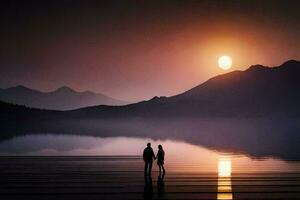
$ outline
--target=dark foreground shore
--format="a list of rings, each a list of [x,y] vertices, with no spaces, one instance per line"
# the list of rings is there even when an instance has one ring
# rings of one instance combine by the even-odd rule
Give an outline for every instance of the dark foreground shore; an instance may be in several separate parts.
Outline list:
[[[140,157],[128,156],[115,156],[111,157],[107,156],[102,157],[0,157],[0,199],[7,200],[13,199],[50,200],[62,199],[66,200],[89,199],[101,200],[130,199],[213,199],[300,199],[300,175],[298,172],[254,173],[232,173],[230,178],[223,178],[223,180],[218,177],[218,173],[207,173],[191,171],[188,170],[189,166],[185,166],[183,172],[168,170],[163,181],[158,179],[157,170],[152,173],[152,181],[143,177],[143,164]],[[176,167],[174,163],[169,169]]]

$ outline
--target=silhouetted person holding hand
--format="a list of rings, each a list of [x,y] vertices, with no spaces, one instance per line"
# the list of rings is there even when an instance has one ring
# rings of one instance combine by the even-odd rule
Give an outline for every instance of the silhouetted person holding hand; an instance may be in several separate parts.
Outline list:
[[[157,164],[159,167],[159,178],[161,178],[163,180],[165,173],[164,163],[165,153],[163,149],[162,145],[158,145],[158,149],[159,149],[157,153]],[[162,175],[161,172],[161,171],[163,171]]]
[[[152,167],[153,161],[154,158],[155,160],[155,155],[152,148],[151,147],[151,143],[147,143],[147,146],[144,150],[143,155],[143,159],[145,163],[145,167],[144,170],[145,176],[147,175],[151,176]]]

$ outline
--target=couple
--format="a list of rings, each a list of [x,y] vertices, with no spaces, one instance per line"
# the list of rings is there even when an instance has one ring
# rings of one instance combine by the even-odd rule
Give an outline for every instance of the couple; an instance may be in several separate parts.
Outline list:
[[[158,145],[158,149],[157,156],[155,156],[155,155],[152,148],[151,147],[151,143],[147,143],[147,147],[144,150],[143,155],[143,159],[145,163],[145,167],[144,170],[145,176],[151,176],[151,175],[153,160],[157,159],[157,164],[159,167],[159,177],[163,178],[165,174],[164,161],[165,153],[162,147],[162,145]],[[163,174],[161,174],[161,172],[163,169]]]

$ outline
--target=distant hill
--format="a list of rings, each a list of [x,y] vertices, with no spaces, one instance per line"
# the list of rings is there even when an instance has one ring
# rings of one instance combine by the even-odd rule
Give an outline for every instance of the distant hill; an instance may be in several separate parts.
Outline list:
[[[235,71],[214,77],[194,88],[181,94],[170,97],[155,97],[151,100],[119,107],[100,106],[85,108],[73,111],[73,113],[79,116],[102,117],[126,117],[130,116],[135,117],[255,117],[274,116],[287,117],[300,116],[300,61],[290,60],[277,67],[268,67],[260,65],[254,65],[243,71]]]
[[[99,94],[88,91],[82,92],[78,92],[68,87],[61,87],[54,91],[50,92],[43,92],[36,90],[31,89],[23,86],[18,86],[5,89],[0,89],[0,100],[7,102],[21,105],[25,105],[31,107],[54,110],[67,110],[96,105],[124,105],[128,103],[128,102],[123,101],[111,98],[102,94]]]
[[[170,98],[169,103],[180,107],[181,112],[194,113],[194,114],[201,113],[208,116],[263,116],[270,115],[287,116],[300,115],[300,61],[290,60],[277,67],[268,67],[260,65],[254,65],[244,71],[236,71],[215,77],[196,87],[182,94]]]

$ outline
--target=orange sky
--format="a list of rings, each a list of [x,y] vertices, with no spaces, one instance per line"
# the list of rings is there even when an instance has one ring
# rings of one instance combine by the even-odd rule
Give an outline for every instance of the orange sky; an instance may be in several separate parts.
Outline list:
[[[180,93],[191,88],[216,75],[224,72],[216,66],[218,57],[225,54],[231,56],[233,60],[233,66],[230,70],[243,70],[253,64],[261,64],[270,66],[279,65],[289,59],[300,59],[300,46],[299,37],[300,33],[299,12],[300,7],[298,1],[163,1],[110,1],[100,4],[96,1],[69,1],[73,3],[61,3],[61,1],[46,1],[40,4],[35,1],[31,1],[25,5],[18,3],[5,3],[1,12],[1,25],[6,28],[0,36],[1,45],[0,50],[0,87],[8,87],[20,84],[45,91],[52,90],[63,85],[70,86],[79,91],[90,90],[103,93],[113,97],[134,102],[158,96],[168,96]]]

